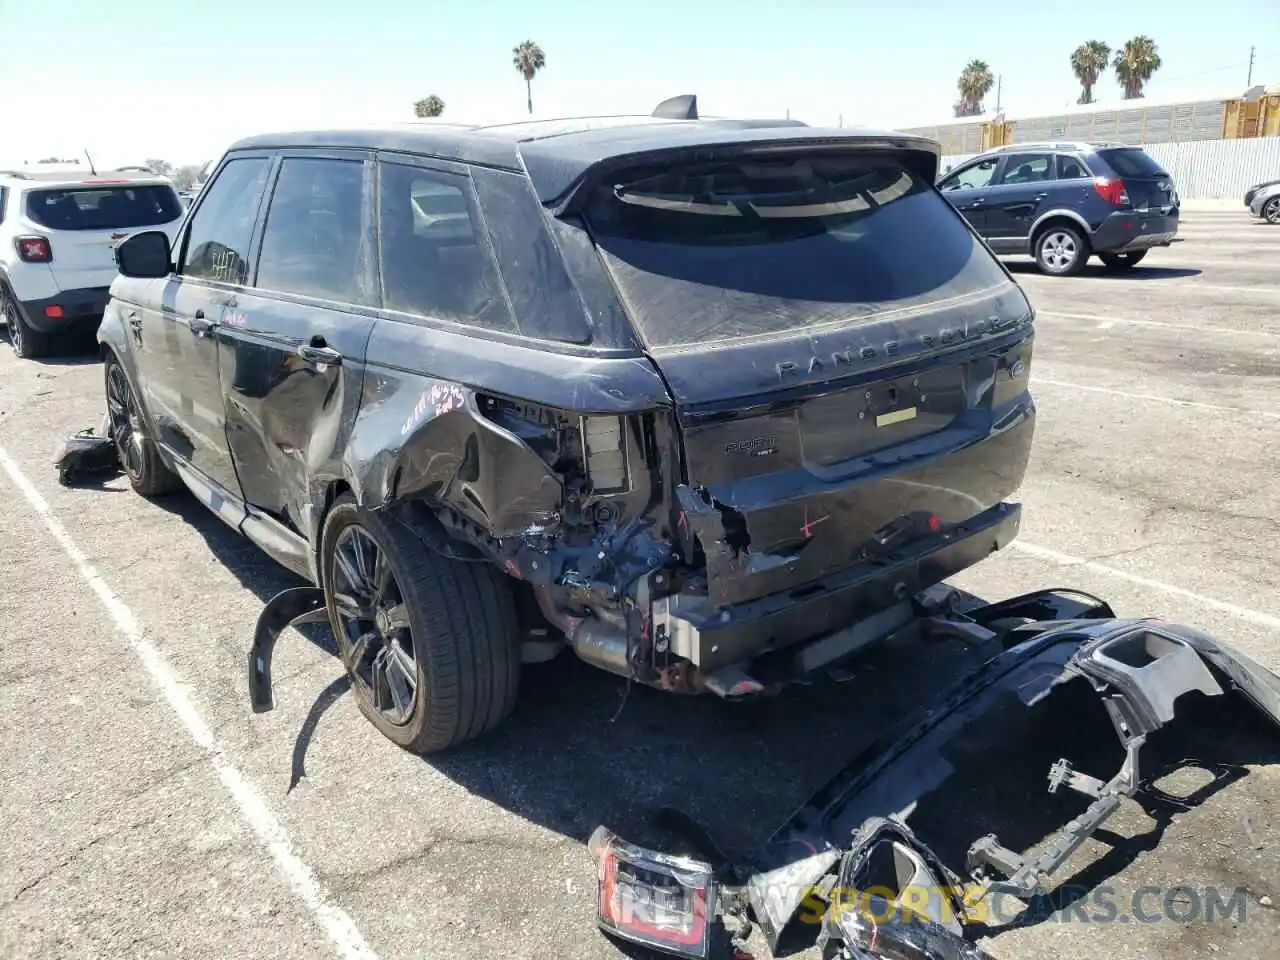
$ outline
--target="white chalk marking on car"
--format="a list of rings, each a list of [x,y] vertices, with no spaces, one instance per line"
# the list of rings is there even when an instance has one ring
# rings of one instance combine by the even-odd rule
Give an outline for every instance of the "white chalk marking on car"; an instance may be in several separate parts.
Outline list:
[[[1142,393],[1135,393],[1097,386],[1080,384],[1039,377],[1033,374],[1033,387],[1046,386],[1085,391],[1115,396],[1127,399],[1162,403],[1173,406],[1246,416],[1280,419],[1280,411],[1264,411],[1193,401]]]
[[[331,901],[306,863],[293,852],[290,836],[256,789],[232,763],[186,691],[185,686],[163,654],[145,636],[133,612],[101,576],[52,511],[47,502],[4,448],[0,448],[0,466],[43,522],[47,530],[106,609],[119,633],[129,642],[151,678],[196,744],[205,752],[243,820],[248,824],[297,898],[305,904],[339,954],[347,960],[378,960],[350,916]]]
[[[1009,545],[1012,549],[1064,566],[1073,566],[1132,583],[1136,585],[1182,598],[1271,630],[1280,631],[1280,617],[1211,597],[1171,584],[1129,572],[1084,558],[1077,557],[1021,540],[1014,540]]]

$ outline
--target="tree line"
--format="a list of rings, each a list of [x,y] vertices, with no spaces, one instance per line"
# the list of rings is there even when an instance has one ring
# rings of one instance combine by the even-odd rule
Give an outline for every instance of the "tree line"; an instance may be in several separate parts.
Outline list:
[[[1069,59],[1070,67],[1081,87],[1078,104],[1093,104],[1095,88],[1110,66],[1126,100],[1144,97],[1144,88],[1162,64],[1156,43],[1148,36],[1140,35],[1125,42],[1123,46],[1114,50],[1104,41],[1093,40],[1083,43],[1072,52]],[[995,84],[995,78],[988,64],[980,59],[969,61],[956,83],[960,96],[954,107],[955,117],[977,116],[985,113],[984,100]]]
[[[512,62],[515,69],[525,81],[528,113],[533,114],[532,96],[532,82],[535,77],[546,65],[546,59],[543,49],[533,40],[526,40],[515,46],[512,51]],[[438,94],[432,94],[415,102],[413,106],[415,116],[419,118],[429,118],[440,117],[445,109],[446,103]]]

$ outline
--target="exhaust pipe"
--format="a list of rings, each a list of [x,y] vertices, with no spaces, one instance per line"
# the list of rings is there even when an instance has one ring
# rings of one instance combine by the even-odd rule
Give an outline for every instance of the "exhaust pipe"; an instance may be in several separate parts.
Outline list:
[[[628,658],[628,645],[625,633],[622,629],[603,620],[593,617],[585,618],[575,617],[556,608],[543,587],[537,586],[534,590],[539,607],[547,621],[560,630],[577,656],[587,663],[617,675],[630,678],[635,675]]]

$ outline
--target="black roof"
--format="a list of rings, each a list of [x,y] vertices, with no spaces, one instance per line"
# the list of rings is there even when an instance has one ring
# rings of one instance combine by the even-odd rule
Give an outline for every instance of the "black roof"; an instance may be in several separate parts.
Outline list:
[[[832,145],[841,143],[874,142],[931,154],[935,166],[941,150],[936,142],[920,136],[861,128],[815,128],[791,120],[667,120],[644,117],[626,118],[609,117],[524,122],[489,126],[471,126],[431,121],[376,128],[285,132],[257,135],[237,141],[229,150],[303,147],[365,149],[413,154],[527,172],[540,201],[549,204],[561,199],[588,170],[617,160],[632,163],[654,153],[702,146],[792,144]]]

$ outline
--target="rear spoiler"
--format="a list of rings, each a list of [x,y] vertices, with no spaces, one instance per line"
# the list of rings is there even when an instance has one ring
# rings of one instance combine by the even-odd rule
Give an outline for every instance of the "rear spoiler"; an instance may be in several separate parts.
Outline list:
[[[892,132],[860,132],[847,129],[822,129],[781,121],[708,121],[704,124],[675,125],[659,138],[648,127],[644,135],[615,135],[607,140],[602,137],[549,138],[520,143],[521,159],[540,201],[555,217],[578,213],[597,184],[618,170],[659,162],[677,163],[683,158],[704,160],[722,157],[761,156],[807,151],[885,150],[906,154],[906,164],[930,185],[936,181],[941,157],[940,144],[928,138]]]

